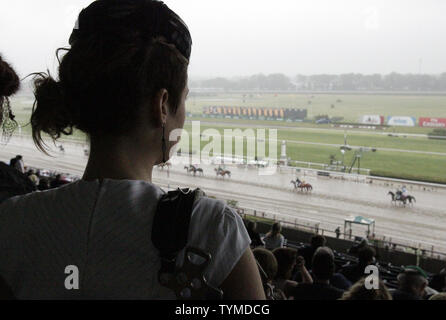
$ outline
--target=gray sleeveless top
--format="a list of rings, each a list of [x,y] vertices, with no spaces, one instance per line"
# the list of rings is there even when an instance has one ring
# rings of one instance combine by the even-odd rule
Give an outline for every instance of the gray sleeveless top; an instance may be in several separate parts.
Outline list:
[[[174,293],[158,284],[157,275],[160,265],[157,251],[150,239],[153,218],[158,201],[163,192],[159,187],[145,181],[104,179],[101,183],[97,181],[78,181],[53,190],[38,192],[9,199],[0,205],[0,274],[12,289],[18,299],[175,299]],[[213,258],[205,274],[211,286],[220,286],[248,247],[250,239],[240,216],[222,202],[208,198],[200,198],[194,205],[190,224],[188,244],[210,252]],[[73,265],[78,271],[78,289],[66,285],[67,277],[76,276],[72,271]],[[179,262],[185,253],[181,251]]]

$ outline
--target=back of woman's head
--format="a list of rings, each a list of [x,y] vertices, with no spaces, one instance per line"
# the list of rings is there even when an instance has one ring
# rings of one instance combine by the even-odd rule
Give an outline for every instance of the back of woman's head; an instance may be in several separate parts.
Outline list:
[[[63,134],[71,134],[74,127],[91,136],[117,136],[129,134],[140,125],[155,124],[157,119],[153,119],[151,103],[161,89],[167,89],[170,111],[175,113],[187,82],[187,70],[192,42],[189,31],[183,21],[162,2],[153,0],[97,0],[81,12],[69,41],[71,46],[61,60],[59,68],[59,81],[53,79],[50,75],[38,74],[35,81],[35,100],[31,120],[33,139],[39,149],[43,150],[41,132],[47,133],[55,140]]]
[[[341,300],[392,300],[392,297],[387,288],[382,280],[379,280],[379,285],[378,289],[370,288],[366,288],[365,283],[365,278],[362,278],[352,286],[348,291],[344,292],[343,296],[342,296]]]
[[[276,278],[284,279],[288,279],[291,277],[294,265],[295,265],[297,257],[297,250],[290,248],[277,248],[272,251],[278,263],[278,268]]]

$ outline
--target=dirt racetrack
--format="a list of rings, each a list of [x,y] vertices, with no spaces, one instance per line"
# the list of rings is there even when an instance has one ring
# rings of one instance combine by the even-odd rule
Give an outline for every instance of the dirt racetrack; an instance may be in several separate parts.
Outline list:
[[[277,171],[274,175],[260,176],[257,168],[238,168],[234,166],[225,166],[231,173],[231,178],[216,177],[215,165],[199,165],[204,171],[204,176],[187,174],[183,164],[174,164],[169,170],[154,168],[152,181],[162,187],[171,189],[178,186],[201,187],[208,195],[227,200],[236,200],[241,207],[276,213],[303,223],[308,222],[320,223],[321,228],[333,230],[340,225],[342,231],[345,218],[359,215],[376,220],[375,235],[417,247],[419,242],[422,247],[429,250],[434,246],[435,251],[446,252],[446,188],[436,188],[435,190],[423,191],[419,188],[409,188],[409,194],[414,195],[417,201],[413,207],[392,206],[388,195],[389,187],[381,185],[350,181],[334,180],[326,177],[298,175],[300,179],[312,184],[314,189],[311,193],[295,192],[290,181],[296,178],[296,174],[289,171],[283,172]],[[65,153],[54,151],[52,159],[37,150],[29,138],[14,138],[5,146],[0,146],[0,160],[7,162],[18,153],[24,156],[25,165],[44,169],[55,170],[65,173],[81,175],[85,167],[87,159],[80,144],[63,143]],[[353,234],[364,236],[365,229],[354,227]]]

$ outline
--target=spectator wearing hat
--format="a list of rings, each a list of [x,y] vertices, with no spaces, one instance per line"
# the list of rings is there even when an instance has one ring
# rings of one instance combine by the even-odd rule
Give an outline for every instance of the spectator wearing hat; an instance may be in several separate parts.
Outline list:
[[[406,268],[403,272],[398,275],[398,289],[392,292],[392,296],[394,300],[422,300],[428,283],[427,278],[425,274],[419,270]]]

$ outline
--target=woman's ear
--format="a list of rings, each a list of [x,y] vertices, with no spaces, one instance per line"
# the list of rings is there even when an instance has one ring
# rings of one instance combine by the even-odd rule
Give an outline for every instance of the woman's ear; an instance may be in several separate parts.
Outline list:
[[[167,120],[168,112],[169,114],[168,103],[168,91],[164,88],[159,90],[155,96],[154,103],[155,108],[154,109],[155,113],[155,117],[159,125],[165,124]]]

